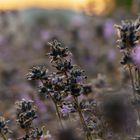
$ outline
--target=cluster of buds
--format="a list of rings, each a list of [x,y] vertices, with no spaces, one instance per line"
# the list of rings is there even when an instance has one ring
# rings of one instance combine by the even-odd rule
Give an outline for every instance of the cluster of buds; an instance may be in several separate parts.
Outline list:
[[[139,43],[140,39],[140,17],[135,21],[122,21],[122,25],[115,25],[116,28],[118,33],[118,41],[117,39],[118,46],[121,51],[124,55],[121,62],[122,65],[126,65],[129,64],[134,63],[133,61],[132,54],[135,49]]]
[[[50,49],[50,53],[48,53],[48,55],[51,60],[52,67],[56,68],[55,69],[55,72],[51,73],[48,72],[47,67],[37,66],[38,67],[33,67],[27,76],[28,80],[38,80],[42,83],[40,87],[39,88],[39,93],[44,96],[41,97],[50,97],[54,103],[56,108],[57,114],[59,118],[60,122],[62,122],[61,120],[62,114],[63,116],[70,113],[74,113],[78,112],[82,120],[83,126],[84,128],[86,125],[84,121],[84,116],[82,113],[82,109],[77,98],[82,95],[87,95],[92,92],[92,86],[84,83],[84,81],[87,77],[84,75],[84,71],[79,68],[75,65],[72,64],[71,58],[71,54],[68,49],[68,48],[63,45],[59,42],[55,40],[54,41],[49,43]],[[69,100],[66,99],[70,98],[69,99]]]
[[[53,65],[56,69],[56,72],[55,77],[59,76],[63,77],[62,80],[61,84],[63,83],[64,86],[63,93],[65,93],[65,96],[63,96],[63,101],[61,104],[61,110],[60,110],[63,115],[63,116],[68,115],[71,113],[78,113],[80,118],[80,120],[83,126],[83,129],[86,133],[87,139],[92,139],[90,130],[87,125],[84,116],[82,109],[78,100],[78,97],[82,95],[87,95],[90,93],[92,93],[92,87],[93,86],[84,84],[84,81],[87,77],[84,75],[84,71],[79,68],[75,65],[72,64],[70,53],[67,48],[60,43],[56,41],[52,41],[54,42],[50,43],[51,51],[49,54],[51,61]],[[68,104],[67,97],[71,97]],[[59,52],[57,53],[53,53],[52,50],[56,52]],[[56,92],[59,94],[60,94],[60,92]],[[62,50],[64,51],[59,51]]]
[[[36,112],[36,108],[37,107],[33,106],[33,101],[27,101],[23,99],[22,101],[16,102],[17,116],[17,121],[21,128],[23,129],[27,129],[27,130],[31,128],[32,126],[32,124],[33,120],[37,118]]]
[[[134,48],[137,44],[138,42],[139,44],[140,35],[139,37],[140,25],[140,20],[139,18],[135,21],[122,21],[122,25],[120,27],[119,25],[115,25],[115,27],[116,27],[118,31],[118,35],[119,39],[117,42],[118,42],[118,47],[123,50],[124,49],[130,49]]]
[[[27,75],[27,79],[30,80],[47,80],[48,78],[48,71],[45,66],[35,66],[31,68],[29,73]]]
[[[68,58],[71,53],[69,52],[67,47],[64,46],[56,40],[50,43],[49,43],[51,50],[50,48],[50,53],[48,54],[51,59],[52,66],[56,68],[57,71],[53,73],[49,73],[46,66],[39,66],[33,67],[27,75],[27,79],[30,80],[39,80],[43,83],[39,88],[39,92],[43,97],[47,97],[50,95],[54,98],[56,102],[60,102],[62,101],[64,97],[68,96],[70,94],[77,97],[81,95],[82,93],[87,95],[88,94],[91,92],[92,92],[92,88],[90,85],[86,85],[82,84],[82,81],[86,79],[86,76],[84,75],[84,71],[78,68],[74,65],[72,64],[71,59]]]
[[[29,140],[40,139],[43,135],[43,126],[40,130],[40,128],[35,128],[33,125],[33,121],[37,118],[36,111],[36,106],[33,105],[33,101],[29,100],[29,101],[24,100],[26,99],[21,99],[23,100],[16,102],[17,116],[17,121],[19,125],[26,133],[22,138],[19,138],[19,140]]]
[[[140,39],[140,17],[138,17],[138,19],[134,21],[124,21],[123,20],[122,25],[115,25],[116,29],[117,27],[118,34],[118,38],[119,38],[117,42],[118,42],[118,46],[123,54],[123,57],[121,63],[123,65],[127,68],[128,68],[130,79],[131,77],[131,81],[133,89],[134,99],[137,100],[139,95],[140,87],[140,68],[138,64],[139,64],[140,60],[140,45],[139,47]],[[138,93],[136,96],[135,93]]]
[[[51,63],[53,61],[57,61],[64,58],[68,56],[70,52],[69,53],[68,48],[64,47],[61,43],[56,40],[52,41],[54,42],[49,43],[49,45],[51,48],[49,55],[51,58]]]

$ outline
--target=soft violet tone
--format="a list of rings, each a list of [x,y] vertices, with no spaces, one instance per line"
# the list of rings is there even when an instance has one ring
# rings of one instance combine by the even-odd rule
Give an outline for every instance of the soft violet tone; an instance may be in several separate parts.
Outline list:
[[[28,93],[24,92],[21,92],[20,95],[20,99],[31,100],[31,99]]]
[[[135,48],[133,53],[132,54],[132,58],[135,63],[140,67],[140,45]]]
[[[50,39],[50,32],[45,30],[43,30],[40,32],[42,40],[45,41]]]
[[[107,54],[108,60],[111,61],[111,62],[115,60],[116,56],[116,51],[114,49],[110,49]]]
[[[37,41],[38,40],[34,41],[32,46],[33,48],[38,50],[41,49],[42,49],[43,45],[42,44],[39,40]]]
[[[70,113],[70,109],[67,105],[63,105],[62,109],[60,110],[63,115],[65,115],[69,113]]]
[[[44,103],[38,98],[36,96],[35,102],[38,107],[40,112],[43,113],[47,112],[46,111],[46,107]]]
[[[110,19],[109,19],[105,22],[103,30],[104,36],[106,39],[112,38],[112,37],[114,34],[114,22]]]
[[[6,40],[5,37],[4,37],[0,35],[0,46],[4,46],[6,44]]]

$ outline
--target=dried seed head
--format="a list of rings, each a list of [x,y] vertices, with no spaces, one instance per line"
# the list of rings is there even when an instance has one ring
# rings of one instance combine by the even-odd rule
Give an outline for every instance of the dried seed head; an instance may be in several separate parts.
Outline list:
[[[114,26],[117,30],[118,39],[117,43],[118,41],[118,45],[120,49],[133,49],[137,44],[140,40],[140,18],[139,18],[135,21],[131,21],[125,20],[127,21],[122,21],[122,24],[120,25],[114,25]]]
[[[29,129],[31,127],[33,120],[37,118],[36,113],[36,108],[37,107],[33,106],[33,101],[29,100],[31,101],[26,101],[25,99],[21,99],[23,100],[21,101],[16,102],[17,116],[17,121],[21,128],[24,129]]]

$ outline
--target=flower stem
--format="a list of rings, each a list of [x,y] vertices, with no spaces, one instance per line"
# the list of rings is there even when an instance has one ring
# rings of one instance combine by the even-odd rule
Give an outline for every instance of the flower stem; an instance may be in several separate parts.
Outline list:
[[[132,69],[130,65],[128,65],[129,72],[132,86],[133,90],[133,95],[135,100],[137,100],[137,97],[135,91],[135,85],[133,76]],[[138,118],[140,122],[140,116],[139,109],[136,109],[138,114]]]
[[[2,135],[3,140],[7,140],[6,136],[1,132],[0,131],[1,137]]]
[[[80,118],[81,124],[82,122],[83,129],[86,128],[86,134],[87,140],[92,140],[92,137],[90,132],[85,121],[81,110],[79,106],[77,97],[73,97],[75,102],[77,106],[78,112]]]
[[[49,92],[49,95],[53,102],[55,106],[56,112],[57,115],[60,123],[60,125],[62,128],[63,130],[64,128],[61,117],[58,106],[55,100],[51,94]]]
[[[132,71],[132,69],[130,65],[128,65],[129,73],[130,77],[133,90],[133,95],[136,100],[137,98],[135,92],[135,88],[133,76]]]
[[[49,95],[51,99],[55,106],[56,112],[57,115],[60,123],[61,128],[64,129],[64,128],[61,117],[58,106],[55,100],[51,94],[50,92]],[[41,81],[42,83],[45,87],[45,85],[42,79]]]
[[[57,104],[54,102],[56,110],[57,116],[58,116],[61,127],[64,129],[64,128],[61,117]]]

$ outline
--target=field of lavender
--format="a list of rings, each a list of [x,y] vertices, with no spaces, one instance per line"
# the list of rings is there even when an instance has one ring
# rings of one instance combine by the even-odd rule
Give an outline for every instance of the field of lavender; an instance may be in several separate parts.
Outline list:
[[[0,11],[0,100],[0,140],[140,140],[140,16],[133,13],[129,14],[127,10],[119,9],[111,15],[101,16],[90,16],[83,13],[74,12],[70,11],[58,10],[28,9],[19,11]]]

